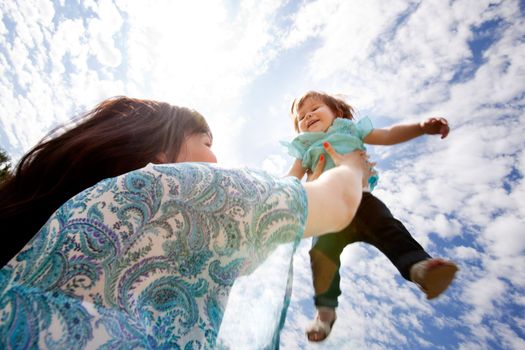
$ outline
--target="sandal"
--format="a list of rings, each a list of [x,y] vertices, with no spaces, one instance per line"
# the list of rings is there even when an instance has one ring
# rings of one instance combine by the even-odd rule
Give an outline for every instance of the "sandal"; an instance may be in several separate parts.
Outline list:
[[[336,316],[335,309],[327,307],[319,307],[318,310],[317,315],[315,319],[307,328],[305,333],[309,341],[315,342],[319,342],[324,340],[328,337],[335,322],[337,317]],[[319,311],[323,312],[324,311],[330,311],[334,313],[334,318],[330,321],[324,321],[320,319],[319,315]],[[318,336],[311,337],[316,334]],[[318,338],[319,334],[322,337]]]
[[[455,276],[455,274],[459,269],[453,262],[440,259],[427,259],[419,262],[413,265],[410,270],[410,276],[412,281],[418,285],[421,290],[425,293],[428,300],[436,298],[448,288]]]

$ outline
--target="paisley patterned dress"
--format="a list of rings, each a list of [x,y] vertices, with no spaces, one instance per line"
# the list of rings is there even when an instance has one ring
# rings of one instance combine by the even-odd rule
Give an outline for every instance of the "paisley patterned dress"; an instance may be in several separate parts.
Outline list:
[[[0,349],[214,349],[230,289],[237,277],[251,273],[274,250],[282,243],[299,241],[303,233],[307,210],[306,195],[300,182],[293,178],[275,178],[261,171],[245,169],[226,169],[204,163],[181,163],[165,165],[150,165],[118,177],[104,180],[80,193],[61,206],[26,246],[0,272]]]

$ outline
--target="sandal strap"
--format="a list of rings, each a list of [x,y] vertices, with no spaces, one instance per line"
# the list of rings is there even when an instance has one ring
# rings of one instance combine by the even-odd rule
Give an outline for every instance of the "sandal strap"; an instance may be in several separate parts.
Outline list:
[[[310,323],[305,332],[307,336],[310,341],[314,341],[316,342],[325,340],[329,335],[334,324],[338,316],[335,313],[335,309],[331,307],[327,307],[319,306],[317,308],[318,314],[314,320]],[[329,312],[334,312],[334,319],[330,321],[324,321],[319,318],[319,313],[324,311]],[[324,338],[317,340],[310,340],[309,334],[313,332],[324,334]]]

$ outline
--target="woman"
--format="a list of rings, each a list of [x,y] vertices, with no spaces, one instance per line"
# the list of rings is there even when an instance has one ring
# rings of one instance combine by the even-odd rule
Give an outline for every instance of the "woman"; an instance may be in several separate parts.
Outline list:
[[[0,270],[0,348],[102,348],[214,348],[229,290],[237,277],[253,271],[277,245],[302,238],[341,230],[351,221],[361,198],[361,183],[370,175],[363,154],[338,155],[330,147],[329,152],[338,166],[305,185],[291,178],[279,179],[257,170],[219,168],[211,148],[212,135],[204,118],[195,111],[158,102],[121,97],[104,101],[69,130],[38,145],[21,159],[14,177],[0,188],[0,225],[2,232],[16,242],[11,246],[2,245],[2,257],[9,263]]]

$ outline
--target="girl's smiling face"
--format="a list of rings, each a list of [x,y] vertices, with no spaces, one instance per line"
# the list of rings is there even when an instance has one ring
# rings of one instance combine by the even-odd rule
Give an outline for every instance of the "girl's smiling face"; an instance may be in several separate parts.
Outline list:
[[[325,132],[330,127],[337,116],[334,113],[321,99],[312,97],[310,97],[305,100],[297,111],[298,127],[300,132]]]

